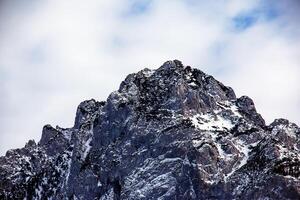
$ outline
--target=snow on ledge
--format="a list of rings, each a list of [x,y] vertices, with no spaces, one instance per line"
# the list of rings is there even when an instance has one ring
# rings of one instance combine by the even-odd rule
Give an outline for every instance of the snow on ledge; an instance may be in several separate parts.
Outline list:
[[[217,115],[207,114],[197,114],[191,117],[190,118],[192,122],[195,127],[201,130],[218,130],[220,131],[229,130],[234,127],[234,124],[229,120]]]

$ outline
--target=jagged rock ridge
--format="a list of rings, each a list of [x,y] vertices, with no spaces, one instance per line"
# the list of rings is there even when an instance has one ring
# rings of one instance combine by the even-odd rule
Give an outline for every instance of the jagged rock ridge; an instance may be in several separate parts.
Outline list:
[[[178,60],[165,62],[158,70],[145,69],[137,73],[128,75],[121,84],[119,90],[112,93],[105,102],[98,102],[92,99],[81,103],[77,110],[74,126],[66,129],[47,125],[43,128],[41,139],[38,144],[30,140],[23,148],[8,151],[5,156],[0,158],[0,199],[162,199],[299,199],[300,195],[299,127],[285,119],[278,119],[268,126],[256,111],[253,101],[247,96],[236,98],[234,91],[200,70],[185,66]]]

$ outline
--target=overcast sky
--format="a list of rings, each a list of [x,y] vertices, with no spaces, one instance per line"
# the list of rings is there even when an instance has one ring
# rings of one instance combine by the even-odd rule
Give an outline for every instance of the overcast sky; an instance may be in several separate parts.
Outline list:
[[[300,34],[299,13],[300,5],[298,0],[218,0],[214,1],[190,0],[98,0],[78,1],[52,0],[47,1],[31,0],[0,0],[0,134],[0,156],[8,149],[22,147],[30,138],[39,141],[43,124],[58,125],[62,127],[71,127],[74,121],[76,108],[81,101],[88,99],[105,100],[109,93],[117,89],[120,83],[129,73],[136,72],[146,67],[155,69],[167,60],[179,59],[185,64],[198,68],[233,88],[238,96],[247,95],[254,99],[257,109],[270,124],[275,118],[286,118],[300,125]]]

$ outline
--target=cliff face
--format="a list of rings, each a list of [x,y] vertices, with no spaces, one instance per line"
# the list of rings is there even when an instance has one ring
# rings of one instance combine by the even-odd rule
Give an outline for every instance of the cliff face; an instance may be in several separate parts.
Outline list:
[[[300,160],[300,129],[288,120],[278,119],[268,126],[256,111],[253,101],[247,96],[237,98],[233,90],[201,71],[182,64],[177,60],[165,62],[158,70],[145,69],[137,73],[128,75],[121,84],[119,90],[112,93],[105,102],[98,102],[92,99],[81,103],[77,110],[74,127],[66,129],[47,125],[43,128],[42,137],[38,144],[30,140],[22,149],[10,150],[0,160],[0,199],[152,199],[300,199]]]

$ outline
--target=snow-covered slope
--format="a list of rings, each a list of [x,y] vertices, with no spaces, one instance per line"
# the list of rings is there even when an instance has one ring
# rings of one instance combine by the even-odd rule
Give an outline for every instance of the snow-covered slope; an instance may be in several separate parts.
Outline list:
[[[65,129],[48,125],[44,127],[41,140],[37,144],[31,140],[23,148],[8,151],[5,156],[0,158],[0,199],[162,199],[300,199],[300,169],[299,138],[300,130],[295,124],[283,119],[278,119],[268,126],[256,111],[253,101],[247,96],[237,98],[231,88],[226,86],[197,69],[182,65],[179,60],[165,62],[158,70],[145,69],[137,73],[129,75],[121,84],[119,90],[112,93],[105,102],[98,102],[92,99],[81,103],[77,110],[74,127]]]

